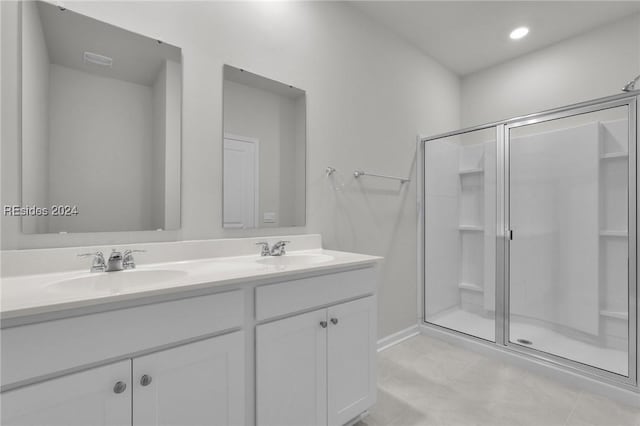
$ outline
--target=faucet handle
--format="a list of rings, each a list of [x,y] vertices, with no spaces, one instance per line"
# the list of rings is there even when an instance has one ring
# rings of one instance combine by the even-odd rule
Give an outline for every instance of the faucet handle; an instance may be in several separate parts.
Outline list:
[[[83,253],[76,255],[79,257],[87,257],[92,256],[99,257],[103,257],[103,253],[100,251],[95,252]]]
[[[289,241],[282,240],[277,242],[272,246],[271,251],[271,255],[274,256],[281,256],[285,254],[286,254],[286,244],[290,243],[290,241]]]
[[[91,268],[91,272],[102,272],[106,271],[106,264],[103,253],[100,251],[96,251],[98,252],[86,253],[78,254],[78,257],[87,257],[91,256],[93,259]]]
[[[133,253],[139,253],[146,252],[146,250],[136,249],[128,249],[123,252],[123,268],[126,269],[135,269],[136,266],[135,261],[133,257]]]
[[[147,252],[147,250],[139,249],[128,249],[124,251],[123,254],[125,256],[129,255],[133,253],[143,253]]]
[[[261,246],[261,256],[269,256],[271,253],[270,249],[269,244],[268,242],[258,242],[254,244]]]

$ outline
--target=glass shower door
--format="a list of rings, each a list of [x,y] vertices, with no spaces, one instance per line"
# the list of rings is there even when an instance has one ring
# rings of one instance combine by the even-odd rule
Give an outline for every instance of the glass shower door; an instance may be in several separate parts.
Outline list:
[[[508,344],[523,350],[531,350],[628,377],[631,373],[629,360],[630,348],[635,347],[635,336],[630,342],[630,309],[636,309],[630,302],[629,269],[629,237],[633,232],[629,216],[630,171],[635,172],[635,165],[630,169],[630,106],[619,102],[596,108],[584,109],[540,119],[533,124],[529,121],[507,125],[508,175],[508,221],[511,232],[508,255]]]
[[[431,140],[425,144],[424,157],[424,199],[425,205],[424,230],[425,234],[424,261],[424,308],[426,322],[487,340],[495,341],[496,225],[496,127],[491,127]]]

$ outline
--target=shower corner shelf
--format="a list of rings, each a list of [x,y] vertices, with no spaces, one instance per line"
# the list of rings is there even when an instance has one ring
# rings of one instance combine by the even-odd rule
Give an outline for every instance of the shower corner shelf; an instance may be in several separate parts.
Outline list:
[[[479,174],[484,173],[484,169],[480,168],[473,168],[471,169],[467,169],[459,170],[459,175],[468,175]]]
[[[612,153],[606,153],[601,155],[601,159],[605,160],[607,159],[626,158],[629,156],[628,152],[614,152]]]
[[[622,320],[627,321],[628,319],[628,312],[615,311],[605,310],[600,310],[600,315],[606,317]]]
[[[600,232],[600,236],[605,237],[618,237],[625,238],[628,236],[628,232],[625,230],[620,231],[612,230],[601,230]]]
[[[477,232],[484,232],[484,228],[482,226],[470,225],[459,225],[459,229],[460,231]]]
[[[483,288],[477,284],[464,282],[460,282],[458,285],[459,289],[461,289],[476,292],[481,293],[483,292]]]

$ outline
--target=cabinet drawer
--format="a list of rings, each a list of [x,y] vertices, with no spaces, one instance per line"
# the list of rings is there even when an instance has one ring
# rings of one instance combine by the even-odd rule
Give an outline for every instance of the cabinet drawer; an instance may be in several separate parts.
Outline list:
[[[10,328],[1,330],[2,345],[1,350],[2,386],[73,368],[127,355],[184,340],[242,326],[244,315],[243,295],[241,290],[154,304]]]
[[[271,318],[335,303],[340,301],[374,293],[376,288],[376,275],[374,267],[331,274],[263,286],[256,288],[256,319],[259,321]]]

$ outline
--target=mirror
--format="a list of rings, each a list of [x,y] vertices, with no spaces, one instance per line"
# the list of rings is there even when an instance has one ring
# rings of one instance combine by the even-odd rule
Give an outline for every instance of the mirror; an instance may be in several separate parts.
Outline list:
[[[223,118],[224,128],[223,157],[223,228],[251,228],[305,226],[306,209],[306,96],[303,90],[240,69],[225,65],[224,70]]]
[[[33,209],[22,217],[23,233],[58,233],[169,230],[180,228],[180,180],[182,72],[180,48],[148,38],[44,2],[23,2],[21,11],[22,127],[22,207]]]

